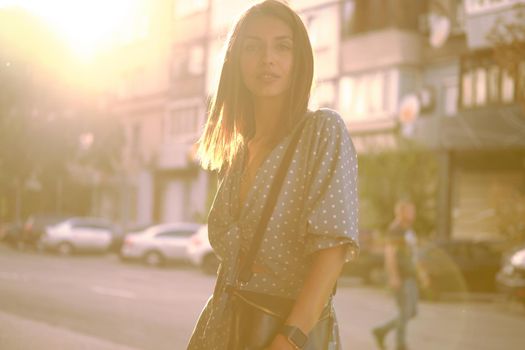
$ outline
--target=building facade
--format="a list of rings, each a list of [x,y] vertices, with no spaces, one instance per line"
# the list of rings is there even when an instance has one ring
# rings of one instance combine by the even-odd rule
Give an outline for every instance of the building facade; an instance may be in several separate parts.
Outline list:
[[[524,111],[518,107],[524,96],[525,66],[522,62],[512,73],[496,64],[490,42],[484,38],[497,17],[512,17],[516,0],[485,1],[463,0],[297,0],[288,2],[300,14],[310,34],[315,57],[315,81],[310,108],[321,106],[337,109],[344,118],[359,153],[366,154],[371,147],[395,148],[400,126],[400,111],[405,96],[418,96],[418,118],[410,124],[409,137],[425,145],[439,159],[439,187],[437,200],[437,236],[455,239],[500,239],[502,230],[496,202],[523,192],[525,157]],[[216,85],[227,34],[239,13],[254,2],[238,0],[203,0],[197,1],[157,0],[151,11],[149,40],[140,40],[122,49],[127,59],[119,68],[120,94],[114,106],[124,122],[127,141],[123,158],[126,170],[123,178],[121,212],[125,221],[136,222],[193,220],[197,217],[204,218],[215,186],[213,176],[199,169],[193,156],[195,144],[204,124],[208,98]],[[436,20],[446,17],[445,31]]]
[[[141,35],[135,36],[115,53],[115,96],[111,109],[121,120],[125,133],[125,143],[122,159],[121,189],[118,204],[120,214],[117,219],[125,226],[154,222],[193,221],[203,216],[206,204],[207,174],[199,169],[194,158],[194,146],[204,121],[206,106],[206,65],[209,12],[208,1],[191,1],[158,0],[149,2],[143,14],[146,31]]]
[[[433,89],[436,106],[431,113],[423,114],[417,123],[417,138],[423,140],[433,150],[438,153],[441,182],[438,201],[440,234],[453,239],[502,240],[512,235],[513,226],[523,224],[525,218],[509,217],[519,215],[510,208],[522,206],[525,186],[525,117],[523,105],[525,98],[525,58],[513,63],[514,68],[497,63],[498,49],[494,49],[494,42],[488,39],[498,19],[506,21],[516,21],[517,5],[520,1],[481,1],[467,0],[455,2],[449,12],[453,24],[451,34],[446,43],[440,48],[426,47],[423,52],[424,66],[422,84]]]

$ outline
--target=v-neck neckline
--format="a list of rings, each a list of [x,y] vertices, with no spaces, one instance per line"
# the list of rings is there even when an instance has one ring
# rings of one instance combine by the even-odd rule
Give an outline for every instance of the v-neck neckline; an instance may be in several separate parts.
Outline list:
[[[273,147],[267,154],[255,171],[255,175],[252,181],[249,186],[243,201],[241,201],[241,197],[240,192],[241,190],[242,172],[246,164],[248,152],[247,146],[244,146],[242,150],[242,155],[240,165],[239,174],[236,185],[237,185],[236,198],[235,198],[238,210],[239,217],[241,217],[245,209],[246,209],[255,190],[263,169],[266,167],[270,159],[274,157],[276,152],[288,141],[292,133],[285,136],[277,143]]]
[[[240,157],[240,161],[236,183],[236,189],[234,198],[237,209],[236,211],[238,219],[239,218],[243,217],[244,212],[247,208],[250,200],[253,196],[262,171],[267,165],[270,159],[274,157],[278,149],[290,142],[291,138],[295,133],[299,127],[304,121],[308,114],[308,112],[292,129],[291,131],[278,142],[275,145],[257,168],[252,182],[250,185],[243,201],[241,202],[240,194],[242,173],[247,159],[247,145],[243,146],[242,151],[242,156]]]

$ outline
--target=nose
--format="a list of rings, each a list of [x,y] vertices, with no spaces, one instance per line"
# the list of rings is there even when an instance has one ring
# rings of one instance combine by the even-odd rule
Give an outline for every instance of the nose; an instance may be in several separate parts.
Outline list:
[[[263,49],[262,56],[262,63],[265,65],[273,65],[275,62],[275,55],[272,49],[269,45],[265,45]]]

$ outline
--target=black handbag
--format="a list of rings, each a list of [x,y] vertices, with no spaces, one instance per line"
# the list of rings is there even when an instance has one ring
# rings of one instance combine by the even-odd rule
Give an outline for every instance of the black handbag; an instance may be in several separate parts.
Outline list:
[[[274,179],[270,192],[248,252],[245,261],[238,262],[237,267],[238,272],[235,285],[227,287],[233,313],[228,350],[261,350],[269,346],[284,323],[296,300],[266,294],[239,290],[238,285],[249,281],[253,274],[252,268],[270,217],[273,211],[280,190],[304,125],[304,119],[293,136]],[[323,311],[320,318],[308,336],[308,341],[302,349],[307,350],[324,350],[328,348],[332,333],[334,320],[330,301]]]
[[[240,291],[237,290],[232,292],[233,319],[228,349],[235,350],[261,350],[271,345],[271,343],[279,330],[283,325],[296,300],[259,293]],[[334,322],[331,311],[331,304],[329,303],[324,309],[319,320],[308,335],[308,340],[302,350],[323,350],[328,349]]]

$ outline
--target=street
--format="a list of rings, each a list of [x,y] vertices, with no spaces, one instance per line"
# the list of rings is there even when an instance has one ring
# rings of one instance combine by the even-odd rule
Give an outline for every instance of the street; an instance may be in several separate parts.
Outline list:
[[[190,267],[183,265],[160,269],[147,268],[139,264],[123,264],[114,255],[76,256],[65,258],[53,255],[17,251],[0,245],[0,349],[43,349],[184,349],[198,314],[213,288],[213,279]],[[497,349],[513,350],[523,349],[525,342],[525,313],[523,309],[500,302],[473,302],[421,303],[418,318],[409,325],[409,343],[412,349],[480,350]],[[336,304],[344,349],[375,349],[370,333],[372,327],[393,315],[395,308],[386,291],[361,286],[353,280],[341,279],[336,297]],[[393,338],[388,338],[388,345],[393,344]]]

